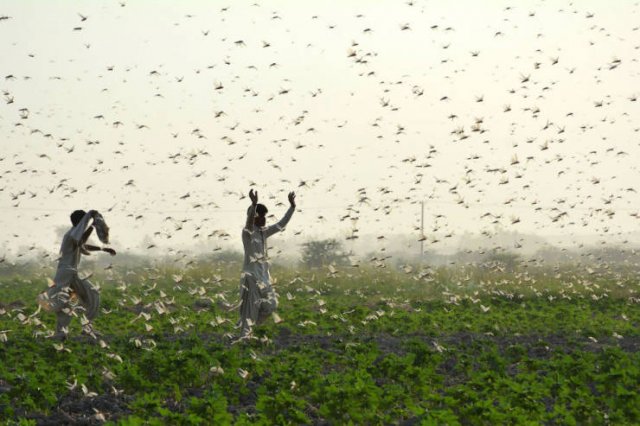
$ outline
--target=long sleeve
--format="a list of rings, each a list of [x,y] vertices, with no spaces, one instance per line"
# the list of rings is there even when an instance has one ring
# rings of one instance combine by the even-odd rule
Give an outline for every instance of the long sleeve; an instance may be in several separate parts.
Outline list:
[[[264,232],[266,238],[284,229],[290,220],[295,210],[295,206],[290,206],[289,208],[281,220],[275,224],[267,227]]]
[[[72,229],[69,235],[72,240],[76,243],[80,241],[89,224],[89,222],[92,218],[92,213],[87,212],[83,217],[79,223]]]

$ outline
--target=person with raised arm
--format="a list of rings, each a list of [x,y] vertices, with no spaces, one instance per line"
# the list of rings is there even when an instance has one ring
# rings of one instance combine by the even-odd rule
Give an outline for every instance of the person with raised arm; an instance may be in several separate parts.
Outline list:
[[[252,189],[248,192],[252,203],[248,209],[246,222],[242,232],[242,240],[244,248],[244,257],[240,288],[240,320],[238,324],[241,329],[240,339],[249,337],[252,331],[252,327],[261,323],[276,310],[278,303],[277,295],[272,286],[269,267],[267,239],[274,234],[283,230],[291,219],[296,207],[294,191],[288,194],[289,208],[281,220],[271,226],[266,226],[266,216],[268,209],[262,204],[258,204],[258,193]]]
[[[57,269],[52,286],[44,293],[39,296],[38,301],[41,305],[56,313],[57,319],[55,334],[51,337],[59,339],[65,339],[68,333],[68,327],[75,312],[69,302],[73,296],[77,298],[88,321],[83,326],[83,332],[95,337],[90,321],[97,315],[100,302],[100,297],[99,293],[88,280],[79,278],[78,273],[78,265],[82,254],[88,255],[93,251],[104,251],[113,256],[117,253],[113,249],[86,244],[87,240],[95,228],[101,241],[108,244],[108,233],[109,229],[100,213],[94,210],[87,211],[81,210],[75,210],[71,215],[72,228],[64,234],[61,246]]]

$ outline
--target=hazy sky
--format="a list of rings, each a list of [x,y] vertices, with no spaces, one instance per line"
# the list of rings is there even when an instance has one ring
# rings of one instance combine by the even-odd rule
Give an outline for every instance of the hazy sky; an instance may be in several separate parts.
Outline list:
[[[544,235],[599,234],[608,241],[621,241],[639,226],[640,92],[640,5],[635,1],[453,1],[325,1],[321,2],[117,1],[90,2],[5,0],[0,5],[0,90],[0,238],[7,254],[32,245],[57,252],[60,226],[68,226],[68,213],[77,208],[102,210],[111,226],[113,245],[123,250],[157,246],[151,252],[164,253],[166,248],[205,245],[241,248],[240,235],[251,185],[278,218],[286,210],[286,192],[297,191],[299,210],[282,239],[316,238],[361,235],[419,234],[421,200],[425,200],[427,245],[432,248],[467,231],[491,233],[499,229]]]

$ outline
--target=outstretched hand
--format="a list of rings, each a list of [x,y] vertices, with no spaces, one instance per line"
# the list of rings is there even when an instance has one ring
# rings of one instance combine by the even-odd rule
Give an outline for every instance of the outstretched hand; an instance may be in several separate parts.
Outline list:
[[[111,256],[115,256],[116,255],[116,251],[114,249],[110,248],[103,248],[102,250],[105,252],[109,253]]]
[[[251,189],[249,192],[249,197],[251,200],[253,205],[256,205],[258,201],[258,192]]]
[[[295,208],[296,206],[295,199],[296,197],[295,192],[291,191],[288,195],[288,199],[290,203],[291,206]]]

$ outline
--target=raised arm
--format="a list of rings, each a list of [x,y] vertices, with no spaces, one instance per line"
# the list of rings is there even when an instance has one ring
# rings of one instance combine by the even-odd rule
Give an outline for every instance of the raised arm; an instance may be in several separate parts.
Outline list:
[[[94,229],[94,227],[93,226],[89,226],[84,232],[80,241],[81,244],[85,245],[86,242],[92,233]]]
[[[83,234],[81,239],[79,243],[81,247],[82,254],[87,255],[91,252],[100,251],[107,252],[113,256],[117,255],[116,254],[115,250],[105,247],[101,247],[85,243],[95,228],[93,226],[89,226]]]
[[[82,239],[89,225],[89,221],[93,218],[96,212],[95,210],[89,210],[83,217],[78,224],[74,227],[69,235],[73,241],[77,244],[83,243]]]
[[[275,224],[270,226],[265,229],[265,236],[268,237],[284,229],[290,220],[292,216],[295,211],[296,206],[295,199],[295,193],[291,191],[288,195],[288,199],[290,203],[290,207],[280,221]]]
[[[253,191],[252,188],[249,192],[249,196],[252,203],[247,212],[247,217],[245,227],[248,231],[253,231],[254,225],[254,221],[256,210],[257,203],[258,199],[258,195],[257,191]]]
[[[113,249],[105,247],[101,247],[87,244],[84,244],[83,247],[87,252],[102,251],[108,253],[113,256],[115,256],[117,252]]]

